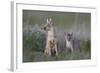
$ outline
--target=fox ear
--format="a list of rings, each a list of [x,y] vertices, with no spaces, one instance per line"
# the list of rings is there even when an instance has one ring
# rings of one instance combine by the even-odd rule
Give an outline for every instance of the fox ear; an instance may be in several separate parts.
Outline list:
[[[72,37],[73,33],[73,32],[71,32],[70,34]]]
[[[49,21],[47,17],[47,19],[47,24]]]
[[[52,20],[50,17],[49,21],[51,22]]]

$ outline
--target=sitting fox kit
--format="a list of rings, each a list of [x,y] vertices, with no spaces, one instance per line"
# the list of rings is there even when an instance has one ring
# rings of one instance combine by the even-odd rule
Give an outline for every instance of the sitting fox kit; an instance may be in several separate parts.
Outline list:
[[[73,54],[73,49],[74,51],[73,47],[73,43],[72,34],[68,33],[65,32],[64,35],[66,43],[66,48],[69,49]]]
[[[44,50],[44,54],[47,55],[49,55],[50,56],[55,54],[57,57],[58,53],[57,48],[56,39],[54,33],[54,26],[52,22],[52,21],[51,17],[50,19],[47,19],[47,22],[45,26],[44,24],[43,30],[45,30],[47,34],[46,37],[46,49]]]

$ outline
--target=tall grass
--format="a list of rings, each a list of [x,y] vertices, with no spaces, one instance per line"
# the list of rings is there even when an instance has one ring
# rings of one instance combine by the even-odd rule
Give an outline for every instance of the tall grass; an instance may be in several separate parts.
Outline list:
[[[58,53],[59,53],[58,56],[54,56],[46,57],[43,52],[45,48],[46,42],[46,35],[38,31],[35,32],[34,32],[31,34],[27,35],[23,34],[23,62],[30,62],[45,61],[54,61],[69,60],[77,60],[86,59],[90,59],[91,57],[91,40],[85,40],[87,41],[81,40],[80,49],[80,51],[76,52],[75,51],[72,55],[70,52],[66,52],[66,50],[65,41],[61,40],[63,41],[58,41],[58,50],[59,48]]]

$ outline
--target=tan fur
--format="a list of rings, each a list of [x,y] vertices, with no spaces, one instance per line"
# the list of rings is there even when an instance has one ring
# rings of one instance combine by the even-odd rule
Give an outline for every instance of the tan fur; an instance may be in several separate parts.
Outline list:
[[[44,52],[46,56],[47,55],[51,56],[52,51],[55,51],[56,53],[56,57],[58,55],[57,48],[55,40],[50,40],[48,44],[48,48],[46,48]]]
[[[56,53],[57,56],[58,54],[56,41],[54,35],[54,29],[51,19],[49,21],[47,18],[47,25],[51,26],[50,27],[46,26],[50,29],[48,30],[47,31],[47,37],[46,44],[46,48],[44,52],[45,54],[51,56],[51,52],[53,52],[50,50],[54,50]]]

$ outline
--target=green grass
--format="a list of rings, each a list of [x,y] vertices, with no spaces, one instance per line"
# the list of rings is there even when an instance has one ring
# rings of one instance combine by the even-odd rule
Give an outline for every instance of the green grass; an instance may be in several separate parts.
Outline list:
[[[65,46],[64,41],[61,41],[59,45],[59,48],[61,48],[64,50],[59,49],[61,50],[58,50],[58,56],[45,56],[43,52],[45,48],[46,42],[45,35],[40,33],[41,32],[36,32],[32,34],[31,35],[23,36],[23,62],[38,62],[42,61],[40,62],[45,61],[55,61],[70,60],[80,60],[87,59],[91,59],[91,41],[89,40],[85,40],[87,41],[82,40],[80,46],[80,51],[78,52],[74,52],[72,55],[70,52],[66,52],[65,50]]]
[[[26,56],[27,54],[26,59],[24,59],[24,62],[34,62],[47,61],[56,61],[69,60],[77,60],[90,59],[90,53],[88,52],[76,52],[72,54],[70,53],[63,52],[58,54],[58,56],[45,56],[43,52],[30,52],[26,53]]]

